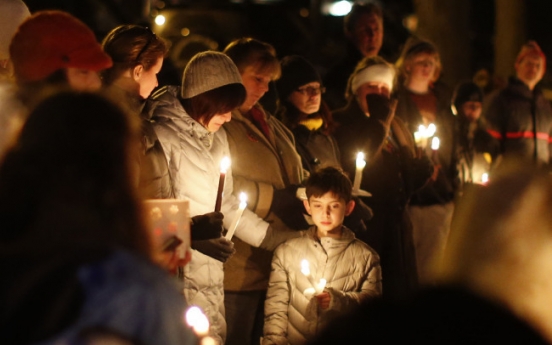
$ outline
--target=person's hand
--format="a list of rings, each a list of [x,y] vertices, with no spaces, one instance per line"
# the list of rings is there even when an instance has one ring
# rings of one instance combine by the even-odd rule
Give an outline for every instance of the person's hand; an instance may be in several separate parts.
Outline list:
[[[328,309],[331,301],[331,296],[329,292],[325,291],[323,291],[323,292],[315,296],[319,305],[322,310]]]
[[[376,94],[369,94],[365,96],[368,108],[368,112],[371,118],[378,120],[388,129],[390,126],[395,114],[395,109],[397,104],[397,100],[392,100],[388,97],[382,95]]]
[[[192,240],[192,248],[204,254],[224,263],[235,253],[234,244],[230,241],[223,237],[213,239],[205,240]]]
[[[224,215],[220,212],[212,212],[209,213],[192,217],[191,230],[191,237],[192,241],[197,240],[206,240],[218,238],[220,237],[223,229],[223,221]]]

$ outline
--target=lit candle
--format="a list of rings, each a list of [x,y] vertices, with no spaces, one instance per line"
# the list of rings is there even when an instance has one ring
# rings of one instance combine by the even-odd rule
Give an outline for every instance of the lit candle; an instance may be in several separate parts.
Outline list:
[[[431,145],[431,149],[434,151],[436,151],[438,150],[440,145],[440,141],[438,137],[433,137]]]
[[[357,153],[356,164],[356,168],[353,186],[353,193],[359,192],[361,183],[363,170],[366,164],[366,162],[364,158],[364,154],[363,152],[359,152]]]
[[[306,259],[303,259],[301,262],[301,270],[302,274],[306,276],[313,288],[316,290],[316,286],[314,279],[311,274],[310,270],[309,263]]]
[[[321,278],[318,284],[316,285],[315,290],[316,294],[319,294],[323,292],[327,282],[325,279]]]
[[[230,161],[229,157],[226,156],[222,158],[220,165],[220,174],[218,187],[215,206],[215,212],[219,212],[221,208],[222,200],[222,196],[224,187],[226,172],[230,165]]]
[[[483,173],[481,177],[481,180],[482,184],[486,184],[488,182],[489,178],[488,173]]]
[[[238,209],[234,218],[225,237],[227,240],[231,240],[236,230],[238,224],[247,205],[247,196],[246,194],[242,192],[239,196],[240,202]]]
[[[433,136],[436,132],[436,128],[435,124],[431,123],[427,126],[426,131],[426,138],[429,138]]]
[[[207,318],[200,308],[196,306],[191,306],[186,312],[185,316],[186,322],[194,331],[198,337],[205,337],[209,332],[209,326],[210,328],[209,322]]]

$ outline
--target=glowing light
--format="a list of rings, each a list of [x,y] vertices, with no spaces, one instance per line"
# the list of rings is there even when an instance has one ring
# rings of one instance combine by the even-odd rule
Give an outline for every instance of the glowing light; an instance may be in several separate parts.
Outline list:
[[[485,184],[489,181],[489,178],[488,173],[483,173],[481,177],[481,181],[484,185]]]
[[[343,16],[347,15],[351,10],[352,8],[352,4],[350,1],[346,1],[342,0],[344,1],[338,1],[333,3],[329,6],[328,13],[332,16]]]
[[[310,271],[309,262],[305,259],[304,258],[301,262],[301,272],[306,276],[310,275]]]
[[[210,325],[207,318],[200,308],[196,306],[191,306],[187,311],[185,316],[186,322],[189,326],[193,328],[194,332],[199,336],[204,336],[208,334]]]
[[[161,26],[165,24],[166,20],[165,16],[164,16],[160,14],[156,16],[154,22],[155,20],[155,23],[159,26]]]
[[[438,137],[433,137],[431,144],[431,149],[435,151],[439,149],[440,143],[440,141]]]
[[[221,161],[220,166],[220,172],[225,174],[230,166],[230,159],[228,156],[224,156]]]

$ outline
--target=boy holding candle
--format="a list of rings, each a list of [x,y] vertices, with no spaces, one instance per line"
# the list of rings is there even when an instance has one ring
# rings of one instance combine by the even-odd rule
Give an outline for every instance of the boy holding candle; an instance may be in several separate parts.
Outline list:
[[[304,201],[305,208],[310,214],[315,225],[305,231],[305,236],[287,241],[276,249],[272,262],[272,268],[265,306],[265,319],[263,344],[304,344],[331,319],[346,312],[366,299],[381,295],[381,271],[378,254],[366,244],[356,239],[354,233],[343,225],[344,217],[352,212],[355,204],[352,198],[352,184],[343,172],[333,167],[327,167],[312,174],[306,183],[306,192],[308,199]]]

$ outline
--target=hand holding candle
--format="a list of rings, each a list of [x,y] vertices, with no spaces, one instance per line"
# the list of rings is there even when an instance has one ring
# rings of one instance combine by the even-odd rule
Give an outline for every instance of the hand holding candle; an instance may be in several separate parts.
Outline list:
[[[220,212],[222,201],[222,197],[224,186],[226,173],[230,165],[230,161],[229,157],[226,156],[222,158],[220,165],[220,174],[218,187],[215,205],[215,212]]]
[[[227,240],[231,240],[236,230],[238,224],[247,205],[247,196],[246,194],[242,192],[239,197],[240,201],[239,207],[225,237]]]
[[[357,153],[356,164],[356,168],[353,186],[353,193],[359,192],[361,183],[363,170],[366,164],[365,157],[363,152],[359,152]]]

